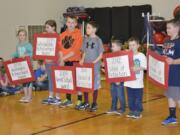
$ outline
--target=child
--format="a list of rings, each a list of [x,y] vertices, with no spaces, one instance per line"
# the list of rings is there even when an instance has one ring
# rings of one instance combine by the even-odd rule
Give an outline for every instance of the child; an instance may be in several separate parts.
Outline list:
[[[170,40],[165,43],[164,48],[164,55],[168,56],[167,57],[167,61],[170,67],[169,68],[169,80],[168,84],[169,86],[166,92],[165,91],[165,95],[168,99],[169,111],[169,116],[161,123],[164,125],[173,124],[177,123],[176,112],[176,106],[177,104],[179,108],[180,106],[180,34],[180,20],[176,20],[174,19],[167,22],[167,33],[170,37]]]
[[[128,41],[129,50],[133,51],[134,68],[133,66],[132,69],[136,74],[136,80],[130,81],[125,82],[124,85],[125,86],[127,87],[128,100],[129,112],[127,116],[127,117],[132,118],[133,118],[137,119],[142,117],[143,106],[142,105],[143,96],[144,80],[144,70],[146,70],[147,66],[147,61],[145,55],[143,54],[144,53],[138,52],[139,45],[140,47],[139,40],[136,38],[131,37]]]
[[[66,19],[66,24],[67,28],[65,32],[63,32],[60,36],[59,48],[60,64],[62,66],[73,66],[74,63],[79,62],[81,55],[80,48],[81,50],[82,42],[82,35],[79,29],[76,28],[77,24],[77,20],[76,18],[72,16],[68,16]],[[66,94],[66,99],[62,102],[61,107],[73,106],[71,99],[71,94]],[[76,109],[82,102],[82,95],[79,91],[78,96],[78,100],[75,107]]]
[[[90,112],[93,112],[97,110],[97,102],[98,90],[100,87],[100,71],[101,61],[104,50],[102,41],[96,34],[98,27],[96,23],[92,21],[87,23],[86,30],[87,37],[84,38],[84,40],[82,49],[83,55],[82,53],[82,58],[80,62],[81,66],[84,63],[93,63],[95,65],[94,74],[95,75],[94,80],[94,87],[93,98],[93,102],[91,106],[91,108],[89,104],[88,96],[88,93],[85,92],[84,95],[84,103],[78,108],[81,110],[87,109],[90,107]]]
[[[108,114],[116,114],[120,115],[125,112],[126,105],[125,98],[124,87],[124,83],[122,82],[118,82],[120,83],[112,83],[111,86],[111,95],[112,99],[111,108],[107,113]],[[113,51],[111,52],[116,52],[121,50],[122,45],[121,41],[117,40],[112,40],[111,42],[112,46],[111,50]],[[118,98],[120,102],[120,111],[117,111],[117,108]]]
[[[16,58],[28,56],[32,57],[32,45],[28,42],[27,41],[27,33],[25,29],[20,29],[17,34],[19,41],[16,47],[16,51],[13,55],[14,58]],[[23,85],[24,95],[25,93],[24,97],[23,97],[18,101],[28,103],[32,100],[32,84],[31,82],[29,83],[24,83]]]
[[[35,85],[36,90],[47,90],[48,88],[48,82],[47,75],[44,62],[41,60],[39,60],[38,63],[39,67],[35,72],[36,81],[34,85]]]
[[[0,83],[1,95],[0,93],[1,96],[12,95],[16,94],[20,89],[20,87],[16,86],[11,86],[9,83],[8,78],[6,74],[3,70],[0,70]]]
[[[50,60],[45,60],[46,65],[44,66],[46,66],[46,70],[48,78],[49,85],[48,83],[49,91],[49,97],[43,100],[42,103],[44,104],[59,105],[61,102],[61,100],[58,93],[54,93],[56,94],[54,98],[53,93],[53,85],[51,71],[51,67],[53,66],[57,66],[57,62]],[[45,23],[45,31],[48,33],[57,34],[56,32],[56,28],[57,26],[55,21],[53,20],[47,20]],[[59,42],[58,40],[57,42]]]

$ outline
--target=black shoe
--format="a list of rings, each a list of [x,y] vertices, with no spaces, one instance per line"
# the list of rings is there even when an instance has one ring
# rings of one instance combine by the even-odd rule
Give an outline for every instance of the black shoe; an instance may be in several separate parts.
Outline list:
[[[97,104],[96,103],[92,103],[90,110],[90,112],[94,112],[97,111]]]
[[[90,106],[89,103],[85,103],[85,101],[79,108],[79,110],[85,110],[89,109]]]

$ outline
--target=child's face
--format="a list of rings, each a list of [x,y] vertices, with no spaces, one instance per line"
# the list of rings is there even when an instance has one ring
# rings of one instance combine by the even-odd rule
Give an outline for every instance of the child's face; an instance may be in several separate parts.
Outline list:
[[[67,18],[66,25],[68,30],[72,31],[73,30],[76,28],[77,24],[76,20],[71,18]]]
[[[51,25],[46,24],[45,27],[45,31],[48,33],[54,33],[55,32],[55,28],[50,26]]]
[[[167,26],[166,31],[167,29],[167,34],[171,37],[177,36],[179,33],[179,28],[171,23],[168,23]]]
[[[22,31],[18,34],[18,37],[20,42],[24,42],[26,39],[26,33]]]
[[[86,33],[87,35],[91,35],[96,33],[96,28],[92,27],[92,25],[88,24],[87,23],[86,29]]]
[[[131,41],[127,44],[129,45],[129,50],[132,50],[134,53],[138,51],[139,45],[136,41]]]
[[[111,48],[112,52],[120,51],[121,50],[121,46],[117,45],[116,43],[112,43],[112,47]]]

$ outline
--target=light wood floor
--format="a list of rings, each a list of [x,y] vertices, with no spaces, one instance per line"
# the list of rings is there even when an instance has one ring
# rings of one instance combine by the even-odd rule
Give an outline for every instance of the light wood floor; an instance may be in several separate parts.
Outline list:
[[[42,105],[41,102],[42,99],[47,97],[48,94],[47,91],[39,92],[33,92],[33,99],[32,103],[26,104],[22,104],[18,102],[18,101],[22,95],[18,95],[5,97],[0,97],[0,135],[32,135],[30,134],[39,135],[180,135],[180,124],[168,126],[162,126],[161,122],[168,114],[167,101],[163,94],[163,90],[159,89],[147,81],[145,82],[146,86],[144,92],[144,103],[143,101],[144,108],[143,117],[137,120],[131,119],[126,118],[125,115],[120,116],[114,115],[108,115],[104,113],[110,108],[111,99],[110,97],[109,86],[104,80],[102,83],[102,88],[99,92],[98,103],[99,107],[98,112],[92,113],[85,111],[78,111],[71,108],[60,108],[56,106],[48,105]],[[178,109],[177,114],[180,118],[180,112]],[[73,96],[73,100],[74,102],[77,96]],[[63,97],[65,95],[60,95]]]

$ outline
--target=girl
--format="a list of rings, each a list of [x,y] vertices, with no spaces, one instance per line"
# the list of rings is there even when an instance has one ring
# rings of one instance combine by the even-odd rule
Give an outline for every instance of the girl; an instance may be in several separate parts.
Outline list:
[[[168,99],[169,111],[169,116],[161,123],[164,125],[172,124],[177,123],[176,112],[176,106],[177,104],[180,109],[180,35],[179,37],[180,31],[180,20],[176,20],[174,19],[167,22],[167,33],[170,37],[170,40],[165,43],[163,52],[167,57],[167,61],[170,67],[169,70],[169,80],[168,84],[169,86],[166,92],[165,91],[165,95]]]
[[[98,90],[100,87],[100,61],[101,61],[104,50],[102,41],[96,34],[96,32],[98,28],[97,24],[94,22],[92,21],[87,23],[86,30],[87,37],[84,38],[84,40],[82,50],[83,54],[82,55],[82,59],[80,61],[81,66],[84,63],[93,63],[95,66],[94,72],[95,78],[94,85],[93,102],[91,106],[91,108],[89,104],[88,97],[88,93],[85,92],[84,95],[84,100],[85,102],[78,108],[81,110],[90,108],[90,111],[93,112],[97,110],[97,102]]]
[[[57,62],[51,60],[47,60],[45,61],[46,65],[46,69],[48,78],[49,85],[48,83],[49,91],[49,97],[43,100],[42,103],[45,104],[59,105],[61,102],[61,100],[58,93],[57,92],[55,97],[53,97],[53,84],[51,74],[51,68],[53,65],[57,65]],[[45,31],[48,33],[56,34],[56,28],[57,26],[55,21],[53,20],[47,20],[45,23]]]
[[[16,51],[13,55],[14,58],[16,58],[28,56],[32,57],[32,46],[27,40],[27,33],[25,29],[20,29],[17,34],[19,41],[16,47]],[[31,101],[32,97],[32,83],[24,83],[23,86],[23,90],[25,95],[18,101],[23,102],[27,103]]]

